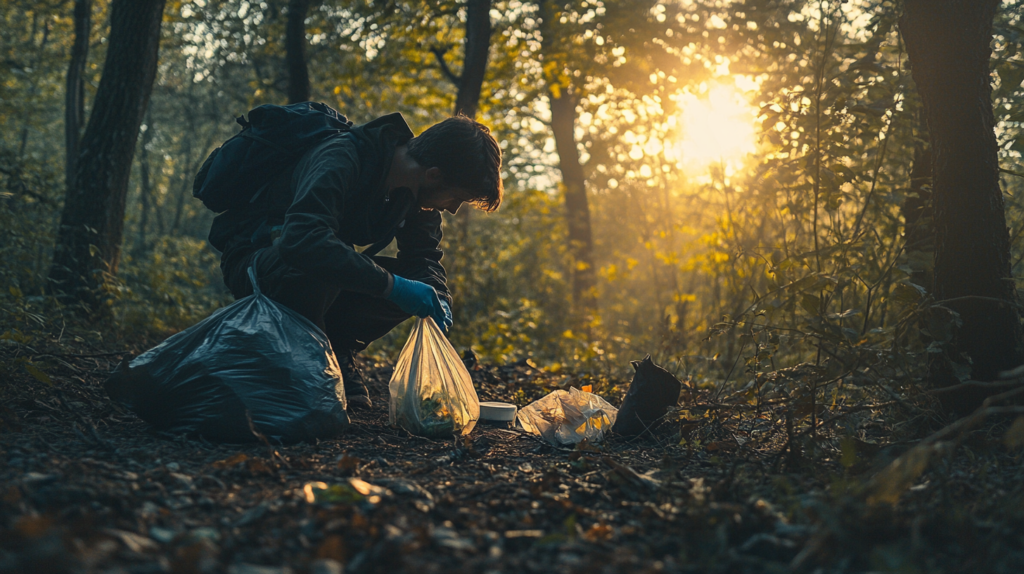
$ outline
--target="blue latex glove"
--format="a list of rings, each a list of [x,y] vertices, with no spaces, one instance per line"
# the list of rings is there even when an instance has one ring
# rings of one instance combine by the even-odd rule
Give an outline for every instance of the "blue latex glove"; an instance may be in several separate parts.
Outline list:
[[[434,288],[422,282],[406,279],[393,274],[393,287],[387,299],[397,305],[405,312],[423,318],[432,317],[437,325],[446,333],[452,322],[450,310],[446,309],[447,305],[437,294]]]
[[[447,334],[447,333],[453,324],[453,316],[451,311],[450,306],[444,299],[439,299],[444,313],[444,323],[439,325],[444,333]]]

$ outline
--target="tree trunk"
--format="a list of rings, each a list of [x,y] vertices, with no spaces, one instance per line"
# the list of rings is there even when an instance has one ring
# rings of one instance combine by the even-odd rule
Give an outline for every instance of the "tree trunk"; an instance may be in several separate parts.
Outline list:
[[[455,115],[462,114],[475,119],[478,112],[482,85],[487,67],[492,29],[490,18],[491,0],[467,0],[467,14],[464,47],[464,65],[458,84],[458,89],[454,110]],[[470,219],[473,209],[462,209],[457,213],[458,225],[457,229],[461,245],[465,245],[469,232]]]
[[[84,73],[87,60],[91,27],[91,0],[74,0],[74,23],[75,37],[72,48],[66,81],[65,106],[65,145],[66,149],[65,174],[66,188],[73,188],[81,126],[84,118]]]
[[[596,309],[595,277],[593,255],[593,243],[588,198],[586,192],[584,172],[580,160],[575,138],[576,96],[567,90],[562,90],[559,98],[551,94],[552,129],[555,140],[564,191],[568,236],[573,267],[573,298],[582,311],[591,312]]]
[[[946,385],[958,382],[957,374],[981,381],[992,380],[999,372],[1024,363],[1021,324],[1010,266],[1009,238],[998,174],[998,162],[991,97],[990,61],[993,19],[999,0],[906,0],[900,27],[910,57],[913,77],[924,104],[931,142],[935,244],[934,295],[943,306],[959,314],[961,325],[953,331],[945,352],[933,361],[932,370],[935,385]]]
[[[542,35],[542,54],[545,64],[545,78],[548,83],[552,130],[558,156],[565,201],[565,212],[571,258],[573,298],[578,310],[586,314],[593,313],[596,309],[595,276],[593,253],[593,242],[585,176],[575,138],[575,129],[577,97],[568,74],[563,74],[565,53],[557,46],[556,15],[550,0],[539,0],[539,7]],[[549,66],[549,62],[557,62],[556,66]]]
[[[87,127],[81,141],[73,187],[68,187],[50,275],[51,288],[69,302],[83,302],[95,310],[101,302],[99,290],[108,274],[116,274],[120,258],[126,196],[132,161],[141,122],[149,101],[157,66],[161,22],[165,0],[115,0],[111,3],[109,44],[103,72]]]
[[[482,86],[487,66],[492,29],[490,18],[491,0],[467,0],[467,15],[464,48],[464,64],[460,78],[454,111],[456,115],[461,113],[473,119],[477,115]]]
[[[288,74],[288,103],[295,103],[307,101],[311,98],[310,82],[306,57],[306,42],[305,21],[310,4],[310,0],[289,0],[287,17],[285,45],[286,49],[286,63]]]

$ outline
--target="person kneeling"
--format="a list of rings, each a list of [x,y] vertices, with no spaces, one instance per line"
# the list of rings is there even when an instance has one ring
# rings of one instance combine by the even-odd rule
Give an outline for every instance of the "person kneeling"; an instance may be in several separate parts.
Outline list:
[[[270,298],[298,312],[322,329],[329,339],[341,367],[348,404],[356,409],[372,406],[366,387],[353,356],[411,316],[432,317],[445,332],[452,326],[451,295],[441,261],[441,210],[455,214],[464,202],[490,212],[498,209],[503,197],[500,147],[488,128],[462,115],[449,118],[415,136],[401,115],[394,112],[326,140],[307,151],[295,165],[271,180],[245,209],[228,211],[216,217],[210,232],[211,243],[224,246],[221,262],[225,283],[237,299],[253,293],[246,270],[254,266],[261,290]],[[377,255],[393,241],[397,241],[397,257]]]

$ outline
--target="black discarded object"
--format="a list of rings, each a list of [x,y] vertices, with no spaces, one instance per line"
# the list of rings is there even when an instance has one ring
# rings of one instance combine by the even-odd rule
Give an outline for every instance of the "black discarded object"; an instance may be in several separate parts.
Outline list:
[[[649,354],[643,361],[630,361],[636,372],[621,406],[615,423],[612,428],[613,432],[623,435],[638,435],[658,425],[670,406],[677,404],[681,388],[681,382],[669,372],[653,363]]]
[[[239,443],[257,440],[249,425],[274,442],[291,443],[332,437],[341,433],[349,423],[340,369],[327,337],[309,320],[261,294],[253,268],[248,269],[255,293],[239,300],[132,360],[122,362],[103,385],[112,399],[127,406],[156,429],[175,434],[198,435],[212,441]]]

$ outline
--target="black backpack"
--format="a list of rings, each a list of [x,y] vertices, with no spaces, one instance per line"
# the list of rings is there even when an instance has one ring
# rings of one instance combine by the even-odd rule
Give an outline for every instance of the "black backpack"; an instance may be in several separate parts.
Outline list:
[[[276,175],[296,162],[309,149],[327,138],[349,131],[353,123],[324,103],[302,102],[283,106],[267,104],[252,109],[248,114],[248,120],[242,115],[235,120],[243,127],[241,131],[212,152],[202,165],[194,180],[193,196],[201,200],[206,207],[218,213],[247,205],[256,199],[262,190]]]

